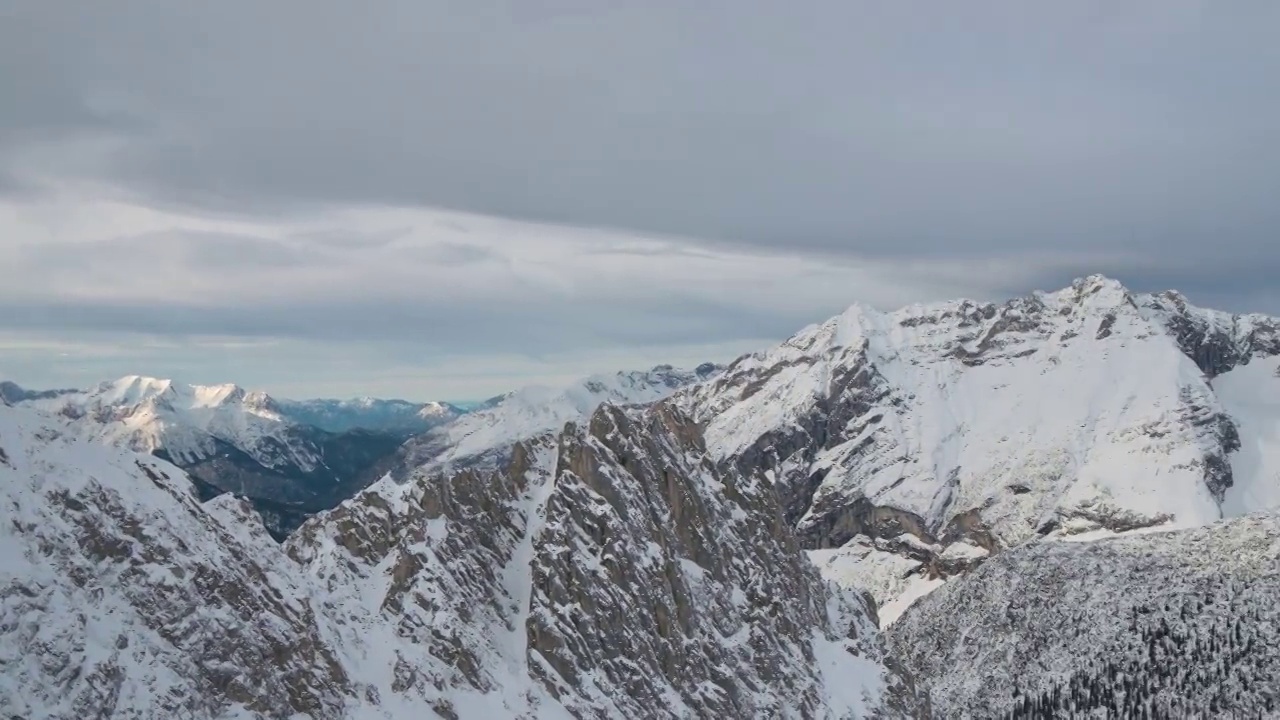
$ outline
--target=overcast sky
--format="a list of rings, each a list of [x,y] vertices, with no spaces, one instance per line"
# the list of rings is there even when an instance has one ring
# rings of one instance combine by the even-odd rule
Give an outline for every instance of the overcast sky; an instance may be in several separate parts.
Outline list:
[[[730,357],[773,342],[856,301],[884,307],[961,295],[987,299],[1058,287],[1090,271],[1114,275],[1138,291],[1178,287],[1202,305],[1280,313],[1280,4],[1274,0],[872,1],[587,0],[343,1],[14,0],[0,6],[0,375],[36,387],[79,385],[132,372],[198,382],[234,381],[292,396],[369,394],[452,399],[480,398],[525,383],[558,383],[588,372]]]

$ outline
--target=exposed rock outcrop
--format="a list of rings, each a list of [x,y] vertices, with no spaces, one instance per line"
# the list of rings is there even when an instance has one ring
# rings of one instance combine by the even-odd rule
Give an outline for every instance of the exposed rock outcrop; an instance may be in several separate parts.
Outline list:
[[[395,636],[415,641],[397,648],[390,671],[365,658],[354,678],[385,700],[415,698],[460,713],[459,693],[498,712],[597,718],[765,717],[836,718],[868,715],[910,717],[919,713],[909,681],[886,667],[871,610],[863,599],[828,586],[805,560],[767,481],[717,469],[706,455],[698,425],[674,407],[663,403],[650,408],[602,407],[586,425],[517,445],[506,471],[466,472],[450,477],[419,475],[403,486],[385,482],[304,527],[288,544],[290,553],[333,591],[325,606],[356,637],[378,632],[375,626],[396,627]],[[384,593],[370,594],[367,589],[384,570],[392,575]]]

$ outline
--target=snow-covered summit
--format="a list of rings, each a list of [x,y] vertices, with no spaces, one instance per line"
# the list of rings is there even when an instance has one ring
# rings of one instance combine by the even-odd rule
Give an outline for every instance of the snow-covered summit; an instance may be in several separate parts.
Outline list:
[[[247,453],[264,466],[273,467],[288,463],[307,469],[314,469],[321,460],[312,452],[288,452],[292,445],[285,436],[294,429],[294,424],[281,415],[265,395],[258,393],[251,394],[235,384],[205,386],[179,383],[169,380],[134,375],[102,383],[88,390],[29,400],[28,404],[63,417],[71,430],[82,437],[149,453],[161,451],[180,464],[192,463],[218,452],[218,442],[226,443]],[[287,448],[283,456],[279,451],[281,447]]]
[[[1280,319],[1260,314],[1237,314],[1197,307],[1189,303],[1186,297],[1175,290],[1137,297],[1144,316],[1165,328],[1183,350],[1211,379],[1259,357],[1269,357],[1280,354]]]
[[[823,323],[806,328],[777,347],[741,357],[715,379],[679,394],[679,401],[707,425],[707,444],[714,454],[743,468],[766,468],[803,540],[813,550],[862,545],[855,557],[878,563],[864,579],[882,602],[909,590],[902,576],[934,577],[961,569],[972,551],[946,553],[956,542],[990,552],[1040,538],[1161,527],[1197,526],[1250,506],[1236,502],[1241,486],[1252,485],[1254,498],[1265,498],[1238,462],[1241,430],[1229,401],[1214,391],[1237,371],[1279,353],[1276,319],[1204,311],[1168,295],[1135,294],[1113,279],[1092,275],[1055,292],[1039,292],[998,304],[965,300],[909,306],[889,313],[858,305]],[[882,564],[883,553],[912,559],[905,569],[895,560]],[[1265,424],[1255,439],[1265,444]],[[1280,484],[1264,475],[1261,484]]]

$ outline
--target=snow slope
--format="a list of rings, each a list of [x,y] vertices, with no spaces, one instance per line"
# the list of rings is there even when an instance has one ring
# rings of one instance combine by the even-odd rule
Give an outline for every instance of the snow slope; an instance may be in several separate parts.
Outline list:
[[[590,376],[565,388],[530,386],[492,399],[479,408],[431,431],[410,443],[404,468],[416,468],[428,465],[439,467],[464,466],[478,462],[490,462],[502,456],[515,442],[559,429],[569,422],[583,420],[604,403],[623,405],[649,403],[662,399],[679,389],[714,377],[722,368],[712,364],[704,364],[693,370],[683,370],[664,365],[645,371],[630,371]]]
[[[806,547],[819,551],[857,543],[867,550],[816,557],[836,577],[853,578],[883,604],[971,566],[991,552],[1044,538],[1204,525],[1231,511],[1255,509],[1269,498],[1256,492],[1227,496],[1231,487],[1275,484],[1234,453],[1239,444],[1237,424],[1212,383],[1254,385],[1263,362],[1280,351],[1280,323],[1261,316],[1236,316],[1193,308],[1175,293],[1139,296],[1108,277],[1092,276],[1064,289],[993,304],[962,300],[881,312],[858,305],[824,323],[807,328],[776,348],[739,358],[714,380],[679,393],[679,402],[707,426],[707,445],[716,457],[745,469],[766,468],[783,498],[785,510]],[[1253,422],[1263,445],[1269,442],[1265,422]],[[911,560],[904,574],[900,559]]]
[[[55,414],[66,432],[91,441],[153,454],[183,467],[200,485],[203,498],[227,491],[251,498],[278,537],[283,537],[313,512],[331,507],[359,491],[385,473],[407,434],[405,430],[374,432],[356,429],[333,433],[297,420],[288,401],[281,403],[261,392],[248,392],[235,385],[200,386],[131,375],[84,391],[18,394],[22,404]],[[322,414],[336,424],[378,420],[403,421],[406,414],[415,427],[430,425],[418,413],[433,413],[441,408],[431,405],[384,406],[376,402],[336,406],[321,401],[306,411]]]
[[[58,720],[91,717],[287,717],[301,710],[316,718],[340,716],[342,674],[322,641],[298,574],[279,547],[256,525],[225,520],[249,511],[229,496],[202,507],[181,470],[155,458],[67,436],[59,422],[34,410],[4,406],[0,408],[0,672],[0,716]]]
[[[1260,509],[1280,509],[1280,356],[1260,359],[1228,371],[1213,381],[1214,390],[1238,428],[1241,449],[1232,455],[1232,465],[1235,484],[1227,490],[1223,506],[1224,513],[1229,516],[1236,516]]]

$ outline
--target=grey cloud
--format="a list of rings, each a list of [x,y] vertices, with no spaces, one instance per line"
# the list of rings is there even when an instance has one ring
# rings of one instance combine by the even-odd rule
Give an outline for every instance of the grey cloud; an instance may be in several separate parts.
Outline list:
[[[443,266],[462,266],[487,261],[506,262],[501,256],[485,248],[473,245],[468,245],[456,242],[437,242],[400,249],[400,253],[407,260],[415,260]]]
[[[817,255],[832,263],[1003,260],[1026,258],[1027,272],[991,270],[967,283],[1003,296],[1059,287],[1078,275],[1107,271],[1140,291],[1178,287],[1203,304],[1280,313],[1274,278],[1280,277],[1280,138],[1279,42],[1280,5],[1271,0],[1036,3],[996,0],[943,5],[922,0],[807,3],[543,0],[341,2],[140,0],[126,4],[16,0],[0,25],[0,193],[36,192],[45,148],[79,137],[111,137],[105,150],[59,158],[55,169],[122,187],[156,206],[275,216],[349,204],[434,206],[578,225],[618,226],[700,240],[670,240],[670,248],[608,246],[601,252],[671,256],[711,249]],[[683,298],[558,304],[532,287],[529,302],[494,305],[334,298],[252,308],[34,305],[4,309],[9,323],[87,328],[93,323],[145,332],[269,335],[324,339],[385,339],[409,330],[435,348],[500,351],[782,336],[819,317]],[[364,234],[335,229],[266,239],[205,236],[121,238],[114,251],[144,257],[181,243],[186,261],[296,268],[330,261],[328,253],[396,248],[410,229]],[[402,258],[458,268],[503,259],[466,239],[465,222],[442,221],[449,242],[414,244]],[[90,262],[49,249],[40,262]]]
[[[402,227],[371,233],[348,230],[328,229],[293,233],[290,238],[298,241],[342,249],[361,249],[382,248],[393,244],[410,234],[413,229],[409,227]]]
[[[441,304],[347,298],[324,301],[265,303],[256,306],[52,301],[7,302],[0,306],[0,330],[33,332],[54,329],[64,333],[126,333],[175,338],[209,336],[276,338],[333,343],[380,343],[421,360],[433,357],[508,353],[529,356],[598,349],[602,346],[628,348],[718,343],[743,339],[743,322],[759,333],[752,338],[784,337],[813,319],[791,309],[759,314],[694,298],[674,297],[639,303],[595,302],[585,305],[546,302]]]
[[[118,272],[127,272],[131,262],[122,262],[120,258],[135,258],[139,261],[156,265],[159,257],[174,256],[185,272],[244,267],[275,268],[298,268],[324,263],[324,257],[305,245],[292,245],[273,238],[248,236],[230,233],[177,230],[112,237],[90,243],[44,243],[25,247],[24,262],[34,269],[104,266],[110,264]]]
[[[95,105],[154,129],[134,134],[95,171],[169,202],[272,213],[329,202],[426,204],[551,221],[621,226],[753,245],[767,251],[939,256],[1031,248],[1094,250],[1120,246],[1153,250],[1153,264],[1211,242],[1218,251],[1262,259],[1280,226],[1272,196],[1280,183],[1280,90],[1273,78],[1280,56],[1273,34],[1280,7],[1268,0],[1220,4],[1187,0],[1047,5],[988,0],[946,8],[933,3],[813,2],[802,10],[769,3],[705,2],[389,2],[367,7],[340,2],[136,2],[123,6],[23,1],[0,31],[0,50],[15,108],[35,108],[22,125],[105,123]]]

